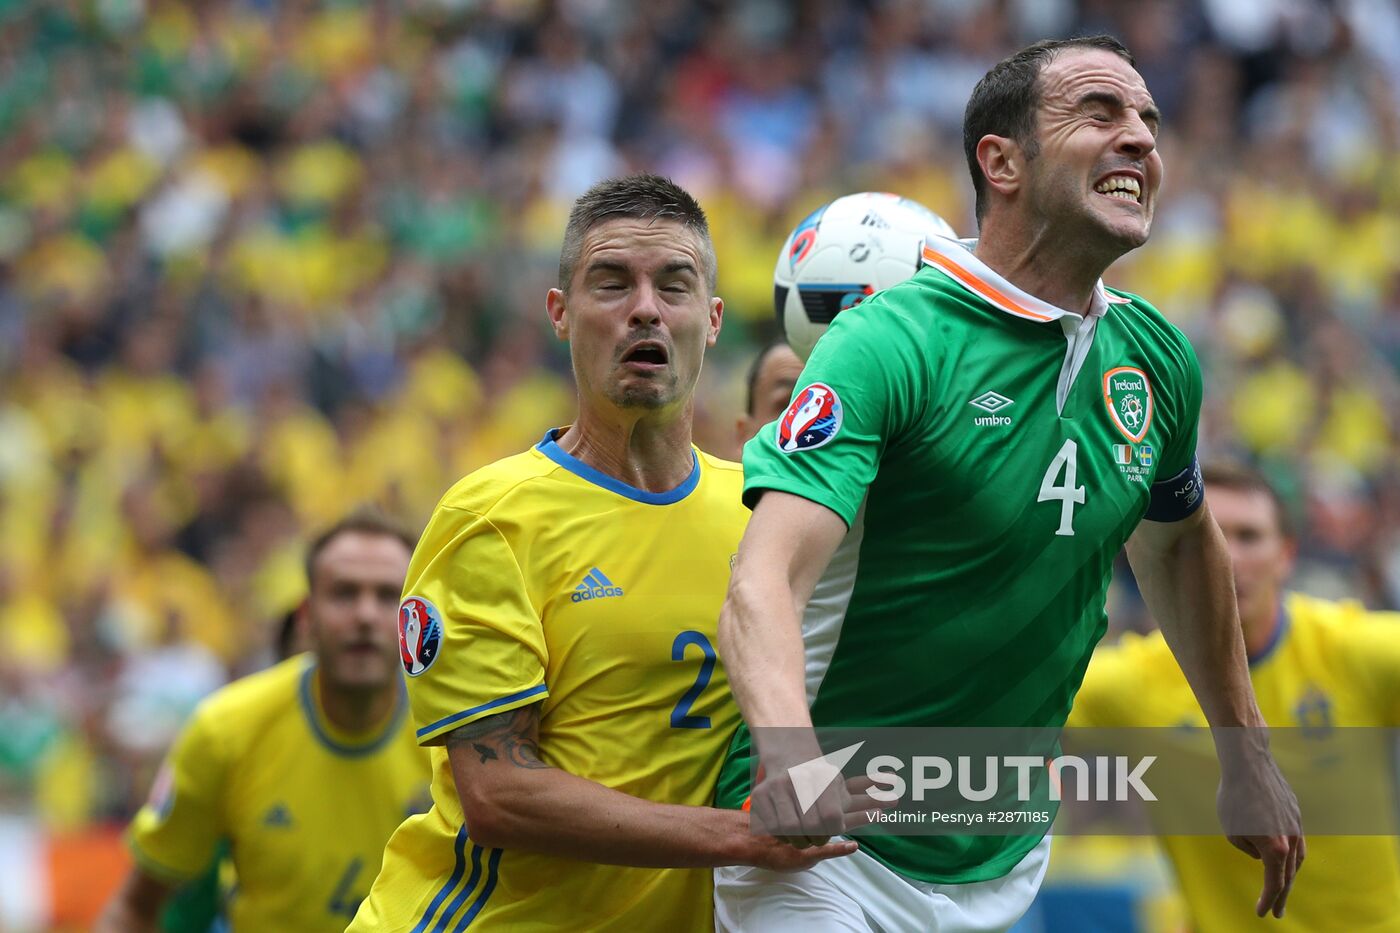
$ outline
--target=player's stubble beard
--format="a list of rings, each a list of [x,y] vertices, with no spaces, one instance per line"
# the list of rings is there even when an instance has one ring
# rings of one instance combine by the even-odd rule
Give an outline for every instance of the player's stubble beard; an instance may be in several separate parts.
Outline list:
[[[1114,205],[1098,203],[1101,196],[1090,188],[1086,194],[1080,179],[1070,169],[1042,158],[1042,151],[1038,140],[1032,140],[1026,147],[1027,161],[1032,170],[1032,185],[1036,216],[1050,220],[1058,231],[1056,240],[1063,236],[1080,243],[1097,242],[1103,249],[1095,248],[1094,253],[1104,252],[1105,268],[1118,258],[1144,245],[1150,236],[1156,191],[1147,191],[1149,173],[1145,161],[1106,156],[1093,167],[1090,178],[1100,178],[1114,171],[1133,169],[1143,176],[1144,215],[1140,229],[1126,233],[1107,213]]]
[[[675,366],[677,353],[674,343],[663,330],[648,327],[632,331],[614,350],[611,374],[605,384],[604,396],[619,409],[661,410],[671,406],[679,396],[680,377]],[[642,341],[657,341],[665,346],[667,359],[665,370],[652,376],[644,377],[623,370],[623,358],[631,347]]]

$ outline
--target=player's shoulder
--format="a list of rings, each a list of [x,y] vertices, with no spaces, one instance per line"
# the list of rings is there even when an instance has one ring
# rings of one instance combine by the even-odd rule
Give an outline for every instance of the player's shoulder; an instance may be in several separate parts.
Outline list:
[[[1400,643],[1400,613],[1368,610],[1362,602],[1352,599],[1332,600],[1295,592],[1287,595],[1284,604],[1289,626],[1297,637],[1343,643],[1354,641],[1365,645],[1378,636]]]
[[[700,473],[699,490],[706,499],[707,505],[732,506],[747,520],[748,511],[742,505],[742,495],[744,476],[742,464],[708,453],[695,447]]]
[[[741,463],[722,458],[695,447],[696,454],[702,473],[702,480],[719,484],[730,483],[742,484],[743,467]]]
[[[267,668],[234,681],[211,694],[200,703],[190,721],[190,728],[201,730],[224,746],[232,748],[255,741],[269,725],[277,721],[295,707],[300,681],[311,662],[307,655],[296,655]]]
[[[1116,324],[1131,331],[1146,346],[1178,358],[1187,357],[1194,362],[1194,352],[1187,336],[1154,305],[1141,296],[1130,292],[1105,285],[1104,291],[1110,303],[1109,313]]]
[[[503,458],[479,468],[463,477],[450,487],[439,501],[438,509],[451,509],[485,515],[510,497],[513,492],[533,481],[544,479],[558,467],[533,448],[526,451]]]

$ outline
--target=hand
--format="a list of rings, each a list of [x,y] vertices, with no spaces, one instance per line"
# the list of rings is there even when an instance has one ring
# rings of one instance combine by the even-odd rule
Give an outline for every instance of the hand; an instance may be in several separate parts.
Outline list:
[[[757,832],[770,833],[782,842],[799,849],[825,844],[831,837],[873,822],[875,812],[894,806],[892,801],[877,800],[868,794],[874,782],[866,775],[845,779],[835,774],[805,810],[787,768],[781,768],[772,773],[761,767],[759,780],[748,805],[753,815],[753,824]]]
[[[744,863],[773,871],[788,872],[805,870],[827,859],[848,856],[858,851],[858,844],[852,840],[841,840],[800,848],[772,836],[762,835],[751,835],[751,853]]]
[[[734,864],[749,865],[774,871],[788,872],[805,870],[827,859],[848,856],[859,850],[858,844],[855,840],[842,839],[798,847],[783,839],[755,831],[750,821],[749,813],[742,811],[722,811],[727,819],[732,820],[731,832],[738,834],[739,842]]]
[[[1254,747],[1221,754],[1222,778],[1217,797],[1217,811],[1229,842],[1250,856],[1263,861],[1264,879],[1262,892],[1256,904],[1256,916],[1263,917],[1271,911],[1275,918],[1281,918],[1295,877],[1304,860],[1306,848],[1297,799],[1268,750]]]

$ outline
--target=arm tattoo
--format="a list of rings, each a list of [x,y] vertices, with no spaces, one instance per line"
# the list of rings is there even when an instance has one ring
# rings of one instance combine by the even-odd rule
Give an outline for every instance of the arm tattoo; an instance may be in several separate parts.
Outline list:
[[[534,769],[541,769],[551,767],[541,761],[538,744],[534,737],[538,721],[538,704],[533,704],[509,712],[488,716],[452,731],[446,738],[447,748],[468,745],[478,755],[482,764],[495,760],[502,760],[516,767]]]

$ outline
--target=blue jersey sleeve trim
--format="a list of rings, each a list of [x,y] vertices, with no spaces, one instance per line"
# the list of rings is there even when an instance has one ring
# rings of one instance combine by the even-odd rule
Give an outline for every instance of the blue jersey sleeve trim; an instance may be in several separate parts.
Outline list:
[[[546,694],[548,685],[541,684],[534,687],[498,698],[489,702],[448,716],[417,730],[417,736],[420,740],[440,731],[445,728],[468,718],[506,705]]]
[[[698,458],[692,448],[692,471],[680,485],[668,491],[657,493],[639,489],[601,472],[564,451],[557,443],[558,429],[550,429],[536,446],[538,450],[555,463],[586,481],[637,502],[652,505],[670,505],[685,499],[697,486],[700,478],[700,467]]]
[[[1153,484],[1150,490],[1151,498],[1144,517],[1151,521],[1167,523],[1184,520],[1195,512],[1204,500],[1204,485],[1198,460],[1194,456],[1191,463],[1176,476]]]
[[[390,720],[379,734],[362,744],[353,745],[338,741],[330,736],[321,724],[313,693],[313,681],[316,665],[311,663],[303,672],[299,687],[299,697],[302,708],[313,734],[320,743],[335,754],[345,757],[364,757],[380,749],[397,733],[407,707],[405,688],[401,679],[395,708]]]

